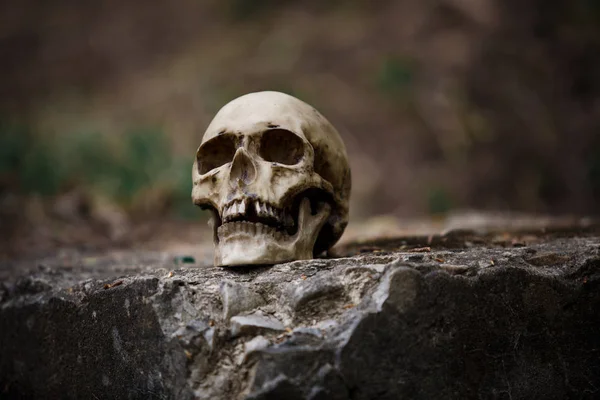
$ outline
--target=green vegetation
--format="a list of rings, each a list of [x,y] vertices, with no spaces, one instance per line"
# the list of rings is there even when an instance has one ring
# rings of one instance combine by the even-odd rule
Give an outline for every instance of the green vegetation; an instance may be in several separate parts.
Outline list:
[[[414,60],[405,57],[391,56],[383,60],[377,75],[377,83],[381,91],[392,99],[403,101],[409,100],[412,96],[414,85],[416,66]]]
[[[27,145],[27,140],[29,133],[23,129],[0,123],[0,174],[4,175],[11,171],[14,171],[18,166],[20,162],[20,157],[25,153]]]
[[[232,17],[239,20],[250,20],[257,17],[266,12],[280,7],[285,2],[280,2],[273,0],[228,0],[230,1],[223,2],[221,6],[224,7],[228,14]]]
[[[130,210],[140,203],[140,196],[145,196],[153,190],[159,192],[160,202],[177,215],[186,218],[199,217],[191,202],[191,170],[192,160],[181,160],[174,158],[169,141],[162,131],[154,129],[131,129],[119,137],[110,137],[97,132],[87,132],[50,137],[38,134],[34,135],[27,129],[15,126],[0,125],[0,184],[21,193],[52,196],[74,187],[81,188],[91,194],[106,197]]]
[[[452,201],[448,192],[444,188],[437,186],[439,187],[431,187],[427,194],[427,198],[428,210],[430,214],[435,215],[441,215],[446,213],[453,207]]]

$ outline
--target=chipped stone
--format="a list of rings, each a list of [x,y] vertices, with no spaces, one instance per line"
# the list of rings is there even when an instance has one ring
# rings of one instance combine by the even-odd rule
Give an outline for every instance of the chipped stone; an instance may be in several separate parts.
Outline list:
[[[422,275],[413,269],[408,267],[398,267],[394,269],[384,278],[383,283],[375,293],[374,296],[375,303],[377,304],[377,309],[381,310],[384,303],[392,306],[399,312],[403,312],[411,307],[417,295],[419,283]]]
[[[223,305],[223,318],[228,319],[233,316],[241,313],[255,309],[265,303],[264,299],[259,294],[255,292],[246,284],[238,283],[230,280],[226,280],[221,283],[219,288]]]
[[[262,350],[266,349],[270,344],[269,340],[264,337],[259,335],[244,344],[244,351],[241,355],[238,361],[238,364],[242,364],[246,362],[252,354]]]
[[[466,272],[470,269],[468,266],[464,265],[444,264],[440,264],[440,268],[446,271],[451,274],[462,274]]]
[[[477,262],[477,266],[482,269],[494,266],[494,262],[491,260],[478,260]]]
[[[293,335],[294,334],[305,335],[309,335],[321,338],[322,336],[323,338],[323,332],[321,329],[310,327],[299,327],[292,330]]]
[[[532,257],[526,258],[526,260],[529,264],[540,267],[547,266],[551,266],[563,264],[569,261],[570,257],[566,255],[554,253],[545,253],[541,254],[538,254]]]
[[[297,282],[293,282],[287,285],[283,292],[281,302],[293,310],[297,310],[310,301],[325,297],[337,292],[343,291],[343,284],[340,278],[331,274],[324,274],[321,276],[311,278]]]
[[[328,320],[320,321],[319,323],[315,324],[315,328],[322,330],[330,330],[335,328],[340,324],[336,321],[331,319],[326,319]]]
[[[270,343],[268,339],[267,339],[263,336],[258,336],[245,343],[244,351],[246,356],[247,355],[256,351],[261,350],[267,347]]]
[[[232,336],[234,337],[242,335],[253,334],[264,331],[285,331],[285,327],[279,320],[274,317],[258,313],[242,316],[235,316],[230,319],[230,327]]]

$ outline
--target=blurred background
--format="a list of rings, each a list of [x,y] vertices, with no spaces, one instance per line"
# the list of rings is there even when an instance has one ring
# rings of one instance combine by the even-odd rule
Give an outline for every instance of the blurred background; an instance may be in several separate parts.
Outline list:
[[[353,174],[351,222],[362,222],[384,214],[399,218],[436,218],[464,209],[552,214],[595,215],[600,209],[600,3],[596,0],[331,0],[276,1],[270,0],[147,0],[141,1],[5,0],[0,3],[0,218],[1,254],[73,245],[82,247],[135,243],[158,237],[179,237],[203,224],[206,216],[191,204],[191,166],[203,133],[216,111],[233,98],[252,91],[277,90],[291,94],[315,106],[338,128],[347,146]]]

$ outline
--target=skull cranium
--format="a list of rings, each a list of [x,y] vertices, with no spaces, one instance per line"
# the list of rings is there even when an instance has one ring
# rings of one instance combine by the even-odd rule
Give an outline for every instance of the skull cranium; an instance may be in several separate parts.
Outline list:
[[[308,259],[329,248],[339,239],[347,223],[350,188],[350,172],[345,147],[335,128],[314,108],[291,96],[277,92],[259,92],[248,94],[231,101],[219,111],[207,129],[197,153],[193,168],[193,182],[192,199],[196,205],[213,211],[213,231],[215,250],[215,265],[224,266],[259,264],[270,264],[300,259]]]

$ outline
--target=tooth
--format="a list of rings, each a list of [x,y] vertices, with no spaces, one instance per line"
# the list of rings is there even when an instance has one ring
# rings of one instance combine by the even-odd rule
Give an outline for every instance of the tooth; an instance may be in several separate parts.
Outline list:
[[[267,210],[266,206],[267,207],[265,203],[261,203],[261,213],[264,214],[262,215],[267,214]]]
[[[260,213],[260,209],[259,202],[256,202],[254,203],[255,207],[256,215],[258,216]]]
[[[246,205],[244,200],[243,200],[239,203],[238,208],[238,213],[243,214],[244,214],[247,212],[245,211]]]

